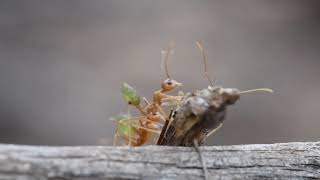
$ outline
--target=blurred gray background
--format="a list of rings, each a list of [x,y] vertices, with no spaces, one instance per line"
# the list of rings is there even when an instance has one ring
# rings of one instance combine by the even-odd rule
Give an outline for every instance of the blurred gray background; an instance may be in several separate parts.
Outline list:
[[[316,141],[320,139],[320,94],[320,50],[320,1],[314,0],[253,0],[185,1],[115,0],[111,1],[85,0],[54,1],[34,0],[22,1],[2,0],[0,6],[0,143],[38,144],[51,145],[93,145],[101,143],[112,144],[115,122],[109,120],[110,116],[117,114],[125,109],[125,105],[120,95],[120,84],[127,82],[135,87],[140,94],[150,98],[152,94],[159,86],[163,76],[160,66],[161,62],[160,51],[171,40],[176,41],[176,50],[169,67],[173,77],[185,84],[181,90],[190,91],[206,87],[208,83],[203,77],[201,57],[195,46],[195,40],[204,40],[208,52],[210,73],[216,83],[225,87],[235,87],[243,90],[252,88],[267,87],[275,89],[275,94],[257,93],[243,95],[237,104],[229,108],[228,115],[223,127],[212,137],[208,140],[207,145],[219,144],[267,143],[297,141]]]

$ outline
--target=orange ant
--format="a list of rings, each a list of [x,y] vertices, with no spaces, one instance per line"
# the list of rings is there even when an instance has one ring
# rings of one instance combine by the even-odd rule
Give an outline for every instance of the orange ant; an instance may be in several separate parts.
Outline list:
[[[171,52],[171,47],[168,47],[166,51],[166,55],[164,60],[166,76],[167,78],[163,81],[160,89],[154,92],[153,98],[153,102],[151,104],[146,98],[142,98],[146,104],[144,108],[140,102],[140,98],[137,94],[134,88],[126,83],[123,84],[122,89],[122,95],[125,101],[130,105],[136,107],[143,116],[141,117],[134,117],[132,118],[128,116],[119,119],[114,139],[114,145],[118,144],[117,143],[117,137],[120,136],[124,138],[129,143],[128,146],[140,146],[146,143],[150,138],[152,133],[160,134],[161,132],[162,125],[159,121],[166,121],[168,117],[166,113],[161,107],[163,98],[169,99],[175,101],[179,101],[180,96],[170,96],[165,93],[173,90],[182,85],[183,84],[171,78],[168,72],[167,62],[168,64],[169,55]],[[132,122],[137,122],[140,124],[134,123],[130,123]]]

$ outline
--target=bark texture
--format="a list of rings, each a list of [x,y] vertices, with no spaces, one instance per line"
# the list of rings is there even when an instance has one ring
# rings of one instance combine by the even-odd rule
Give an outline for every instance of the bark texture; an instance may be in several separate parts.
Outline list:
[[[147,146],[138,148],[93,146],[81,147],[56,147],[34,146],[12,145],[0,145],[0,179],[19,179],[23,180],[40,179],[118,179],[203,179],[203,171],[198,154],[193,147]],[[204,157],[208,170],[210,179],[320,179],[320,142],[307,142],[302,143],[263,144],[249,145],[221,146],[208,146],[200,147]]]

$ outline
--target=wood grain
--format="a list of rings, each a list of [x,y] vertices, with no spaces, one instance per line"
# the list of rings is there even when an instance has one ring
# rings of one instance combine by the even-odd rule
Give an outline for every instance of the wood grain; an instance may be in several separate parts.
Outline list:
[[[203,179],[203,172],[198,154],[193,147],[147,146],[138,148],[120,147],[87,146],[81,147],[52,147],[40,146],[6,145],[0,145],[0,180],[17,179],[25,180],[38,179],[75,179],[79,180],[86,179]],[[262,144],[248,145],[222,146],[208,146],[200,147],[202,152],[208,169],[209,179],[320,179],[320,142],[306,142],[301,143]]]

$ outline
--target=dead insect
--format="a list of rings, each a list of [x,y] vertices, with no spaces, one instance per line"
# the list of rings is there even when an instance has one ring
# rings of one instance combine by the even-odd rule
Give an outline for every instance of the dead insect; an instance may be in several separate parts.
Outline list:
[[[207,66],[207,57],[204,50],[202,42],[198,40],[197,46],[200,50],[203,59],[204,69],[204,74],[209,82],[209,87],[192,93],[187,93],[182,99],[178,108],[174,112],[166,129],[162,129],[162,135],[157,144],[159,145],[182,146],[194,146],[196,141],[200,145],[204,142],[206,138],[212,134],[221,127],[225,118],[227,106],[234,104],[239,99],[241,94],[258,91],[273,92],[271,89],[264,88],[241,91],[237,89],[225,88],[213,85],[208,73]]]

